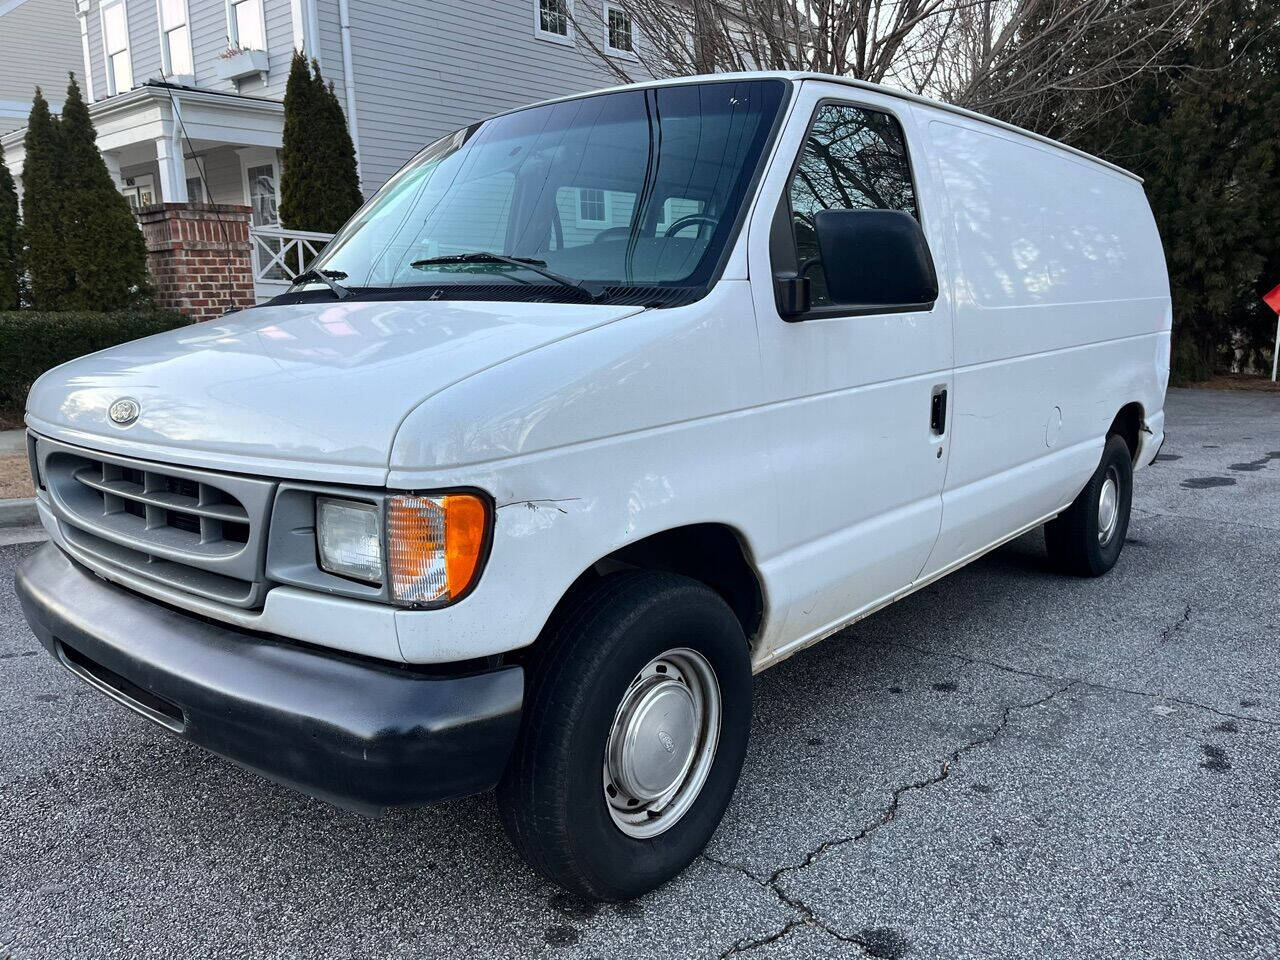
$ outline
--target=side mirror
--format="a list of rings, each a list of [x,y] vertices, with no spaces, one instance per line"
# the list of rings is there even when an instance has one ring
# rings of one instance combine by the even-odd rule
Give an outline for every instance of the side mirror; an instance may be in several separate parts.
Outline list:
[[[914,217],[898,210],[820,210],[815,217],[815,229],[829,296],[835,305],[861,307],[929,307],[937,300],[938,292],[936,272],[924,233]]]

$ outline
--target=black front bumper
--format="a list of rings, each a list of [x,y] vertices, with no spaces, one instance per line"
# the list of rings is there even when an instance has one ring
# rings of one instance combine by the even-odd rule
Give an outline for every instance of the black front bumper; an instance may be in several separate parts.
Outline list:
[[[20,566],[15,582],[24,613],[38,639],[64,666],[97,689],[189,741],[311,795],[368,813],[389,806],[419,805],[491,789],[500,777],[517,734],[523,695],[523,671],[517,665],[461,676],[441,676],[353,657],[330,654],[200,619],[148,600],[105,581],[75,563],[53,544],[47,544]]]

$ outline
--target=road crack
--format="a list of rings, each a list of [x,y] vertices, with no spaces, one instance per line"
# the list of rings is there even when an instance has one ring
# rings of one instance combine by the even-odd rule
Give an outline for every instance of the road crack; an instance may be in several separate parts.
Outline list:
[[[1192,604],[1187,601],[1181,618],[1177,619],[1162,631],[1160,638],[1161,643],[1167,642],[1183,631],[1192,618]]]
[[[988,732],[958,747],[942,760],[938,771],[930,776],[899,786],[892,791],[889,803],[876,819],[851,835],[823,841],[798,862],[781,866],[765,878],[738,864],[718,859],[703,851],[702,858],[715,865],[738,872],[773,894],[781,904],[799,915],[765,936],[742,938],[720,953],[721,960],[750,951],[782,939],[801,927],[812,927],[835,939],[861,947],[870,957],[895,958],[901,954],[890,938],[854,936],[830,929],[803,900],[789,893],[780,883],[787,875],[808,868],[832,850],[860,841],[893,822],[897,817],[904,797],[912,793],[929,789],[947,780],[956,764],[972,751],[993,744],[1008,726],[1014,713],[1039,707],[1072,688],[1077,681],[1067,681],[1044,695],[1029,702],[1005,705],[998,722]]]
[[[1045,674],[1013,666],[989,659],[883,640],[866,639],[865,643],[902,649],[927,655],[957,660],[967,664],[987,666],[993,669],[1024,677],[1030,677],[1056,683],[1070,682],[1072,685],[1147,699],[1161,700],[1208,712],[1221,717],[1239,720],[1272,728],[1280,729],[1280,722],[1226,711],[1209,705],[1164,693],[1117,686],[1081,677],[1067,677]]]

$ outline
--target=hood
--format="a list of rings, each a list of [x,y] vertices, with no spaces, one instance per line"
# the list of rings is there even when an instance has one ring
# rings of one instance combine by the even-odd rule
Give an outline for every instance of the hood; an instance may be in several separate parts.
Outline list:
[[[249,472],[273,472],[297,478],[382,483],[396,430],[409,412],[433,394],[482,370],[545,345],[640,312],[641,307],[604,305],[416,301],[285,305],[258,308],[125,344],[83,357],[45,373],[31,389],[27,417],[32,429],[67,441],[139,456]],[[141,408],[135,422],[119,427],[107,415],[112,403],[128,396]],[[273,471],[266,466],[284,462],[294,466]]]

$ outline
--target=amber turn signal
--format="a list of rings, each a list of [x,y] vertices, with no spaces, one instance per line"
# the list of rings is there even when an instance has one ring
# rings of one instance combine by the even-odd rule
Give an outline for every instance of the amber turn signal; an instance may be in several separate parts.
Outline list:
[[[459,598],[472,586],[478,575],[484,557],[489,525],[489,511],[485,500],[470,494],[450,494],[433,497],[393,496],[387,500],[387,548],[391,597],[399,603],[443,606]]]

